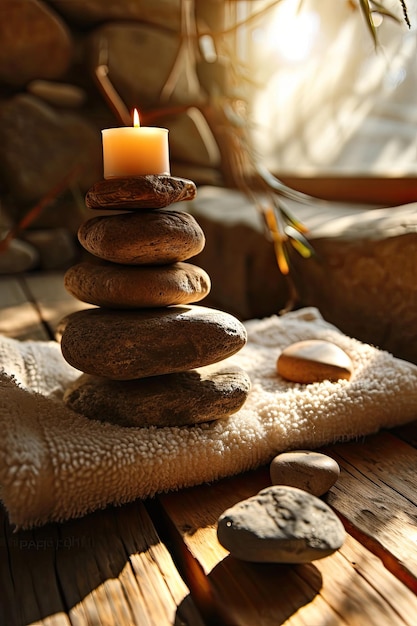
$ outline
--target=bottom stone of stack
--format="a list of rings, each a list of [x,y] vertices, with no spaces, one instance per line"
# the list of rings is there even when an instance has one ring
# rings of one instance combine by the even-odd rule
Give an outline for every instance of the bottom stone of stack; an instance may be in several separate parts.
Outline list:
[[[134,380],[119,381],[83,374],[65,391],[64,401],[68,407],[87,417],[128,427],[169,426],[184,426],[221,419],[239,410],[244,403],[250,390],[250,378],[244,371],[237,367],[220,363],[190,371]]]

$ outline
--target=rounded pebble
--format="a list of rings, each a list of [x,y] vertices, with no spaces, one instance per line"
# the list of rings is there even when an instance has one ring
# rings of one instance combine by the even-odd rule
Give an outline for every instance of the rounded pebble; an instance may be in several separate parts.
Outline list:
[[[345,379],[349,380],[353,371],[353,366],[350,358],[339,346],[327,341],[313,339],[301,341],[290,345],[282,351],[277,360],[277,370],[280,375],[288,381],[306,384],[317,382],[321,382],[325,380],[334,381],[341,379]]]
[[[246,330],[242,323],[233,316],[225,312],[196,305],[189,305],[154,309],[129,311],[95,308],[75,312],[62,319],[56,334],[61,337],[61,347],[64,358],[74,367],[83,372],[116,380],[128,380],[189,370],[212,364],[224,359],[240,350],[246,342]]]
[[[192,215],[185,212],[166,209],[97,217],[88,220],[79,227],[78,238],[82,246],[93,255],[102,259],[116,263],[129,265],[156,264],[166,264],[184,261],[201,252],[205,244],[205,237],[202,230]]]
[[[153,267],[149,266],[135,267],[110,263],[98,263],[82,262],[68,269],[64,277],[64,285],[68,292],[81,301],[103,307],[123,309],[159,307],[182,304],[200,301],[209,293],[211,284],[209,276],[203,269],[189,263],[181,262],[171,265]]]
[[[270,475],[272,484],[277,485],[285,485],[302,489],[316,496],[320,496],[327,492],[335,483],[339,477],[340,473],[340,469],[338,463],[329,456],[313,451],[298,450],[284,453],[277,455],[272,461],[270,465]]]
[[[307,563],[330,555],[341,547],[345,538],[345,530],[340,520],[328,505],[318,498],[302,490],[286,486],[272,486],[261,491],[256,495],[239,503],[225,511],[218,520],[217,534],[219,542],[235,557],[246,561],[259,562],[292,563]]]

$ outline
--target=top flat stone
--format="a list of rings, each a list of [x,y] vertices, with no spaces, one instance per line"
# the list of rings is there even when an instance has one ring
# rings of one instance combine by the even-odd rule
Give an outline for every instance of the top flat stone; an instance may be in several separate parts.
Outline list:
[[[196,195],[196,184],[191,180],[165,175],[146,175],[142,176],[108,179],[99,181],[93,185],[87,193],[85,198],[86,206],[91,209],[110,210],[127,209],[131,211],[154,208],[164,208],[176,202],[192,200]]]

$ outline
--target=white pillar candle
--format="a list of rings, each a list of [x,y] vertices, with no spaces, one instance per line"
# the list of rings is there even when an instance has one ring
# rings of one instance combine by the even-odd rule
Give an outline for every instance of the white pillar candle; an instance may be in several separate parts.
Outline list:
[[[121,127],[102,130],[104,179],[121,177],[140,176],[151,174],[161,174],[170,175],[168,136],[168,130],[164,128],[152,127],[140,127],[139,116],[135,108],[133,127]]]

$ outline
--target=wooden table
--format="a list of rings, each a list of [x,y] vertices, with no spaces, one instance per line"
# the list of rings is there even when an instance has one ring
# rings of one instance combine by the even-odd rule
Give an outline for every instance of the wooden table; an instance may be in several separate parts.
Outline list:
[[[299,566],[243,563],[229,556],[216,540],[216,521],[221,512],[238,501],[250,496],[269,484],[268,467],[218,482],[99,512],[62,524],[53,524],[29,531],[13,532],[2,509],[0,544],[0,626],[9,626],[30,624],[116,626],[138,625],[241,626],[324,626],[343,625],[370,626],[417,625],[417,423],[408,426],[356,441],[334,445],[324,450],[339,462],[342,472],[338,481],[325,498],[343,520],[348,533],[346,542],[336,554],[313,563]],[[0,332],[11,337],[45,339],[53,337],[53,330],[63,315],[82,306],[64,292],[61,273],[0,278]]]

